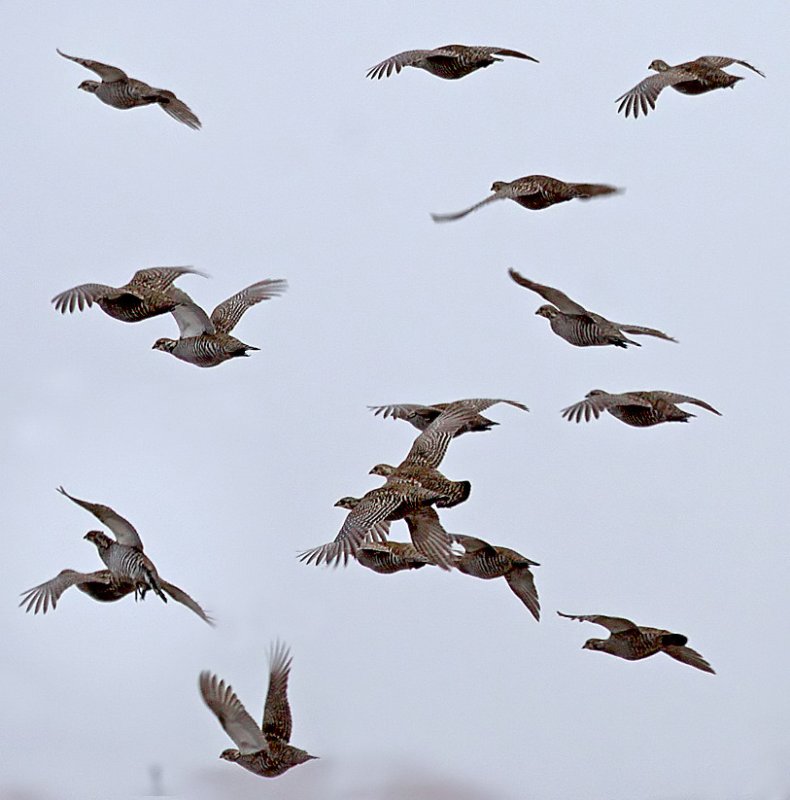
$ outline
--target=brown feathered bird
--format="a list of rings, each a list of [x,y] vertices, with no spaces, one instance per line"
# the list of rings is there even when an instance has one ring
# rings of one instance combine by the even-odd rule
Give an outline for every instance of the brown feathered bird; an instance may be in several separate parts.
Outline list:
[[[583,183],[568,183],[555,178],[543,175],[531,175],[509,182],[495,181],[490,190],[494,193],[487,198],[459,212],[444,214],[430,214],[435,222],[442,222],[458,220],[478,209],[495,201],[509,199],[530,210],[542,210],[556,204],[576,199],[586,200],[595,197],[621,192],[623,190],[611,185]]]
[[[392,574],[402,571],[418,569],[432,563],[429,558],[419,552],[412,542],[388,541],[381,542],[367,542],[360,547],[355,556],[356,560],[360,565],[380,574]]]
[[[618,113],[624,112],[626,117],[631,116],[637,118],[641,112],[644,116],[654,108],[658,96],[664,88],[669,87],[681,93],[689,95],[700,95],[717,89],[730,88],[744,78],[726,73],[723,68],[735,64],[741,65],[765,78],[765,74],[747,62],[729,57],[715,56],[704,56],[695,60],[671,66],[661,59],[653,60],[648,68],[658,73],[646,78],[616,100],[619,104]]]
[[[285,645],[278,643],[273,647],[270,657],[270,674],[262,725],[260,729],[248,713],[230,686],[208,671],[201,672],[199,679],[199,688],[204,701],[217,718],[225,731],[239,749],[225,749],[218,757],[238,764],[254,774],[264,777],[277,777],[293,767],[317,758],[290,744],[292,729],[292,717],[287,695],[289,674],[292,660],[289,650]]]
[[[479,69],[484,68],[503,60],[500,56],[510,57],[527,60],[538,63],[537,59],[515,50],[486,46],[472,46],[452,44],[429,50],[418,50],[404,51],[381,62],[367,71],[367,78],[378,79],[390,76],[394,71],[396,75],[405,67],[412,67],[424,70],[437,77],[450,80],[459,79]]]
[[[557,611],[559,615],[566,618],[589,622],[603,626],[611,633],[608,639],[588,639],[582,648],[604,652],[628,660],[640,660],[662,652],[679,661],[702,671],[715,674],[709,663],[697,652],[687,646],[687,636],[661,629],[639,626],[627,619],[602,615],[570,615]]]
[[[640,391],[612,394],[598,389],[589,392],[584,399],[562,410],[561,414],[568,421],[580,422],[598,418],[605,411],[626,424],[636,427],[648,427],[666,422],[686,422],[695,415],[682,410],[677,404],[682,403],[694,404],[720,416],[722,414],[706,402],[690,396],[664,391]]]

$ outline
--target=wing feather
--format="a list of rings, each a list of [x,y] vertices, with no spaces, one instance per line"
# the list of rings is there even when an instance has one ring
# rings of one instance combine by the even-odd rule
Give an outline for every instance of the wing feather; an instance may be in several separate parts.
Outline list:
[[[264,735],[231,688],[216,676],[207,671],[202,671],[199,678],[199,688],[204,701],[218,719],[223,728],[242,754],[252,754],[262,750],[268,751],[268,744]]]

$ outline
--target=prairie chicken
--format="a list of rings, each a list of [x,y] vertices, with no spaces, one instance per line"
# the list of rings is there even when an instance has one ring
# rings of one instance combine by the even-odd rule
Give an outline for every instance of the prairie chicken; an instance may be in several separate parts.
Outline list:
[[[156,103],[173,118],[193,129],[200,129],[201,123],[198,118],[184,102],[178,99],[174,93],[168,90],[152,87],[141,81],[130,77],[119,68],[91,60],[68,55],[57,49],[60,55],[81,65],[97,74],[101,78],[101,82],[86,80],[81,83],[78,88],[94,95],[104,103],[118,109],[127,109]]]
[[[679,661],[702,671],[715,674],[709,663],[697,652],[687,646],[687,636],[661,629],[639,626],[627,619],[600,615],[570,615],[557,611],[559,615],[566,618],[589,622],[603,626],[611,633],[608,639],[590,639],[585,642],[583,649],[602,651],[626,660],[640,660],[662,652]]]
[[[598,196],[617,193],[623,190],[609,185],[581,183],[567,183],[552,177],[541,175],[531,175],[509,182],[495,181],[490,190],[494,193],[487,198],[462,211],[448,214],[430,214],[435,222],[443,222],[461,219],[476,210],[497,200],[510,199],[529,210],[541,210],[553,205],[578,198],[584,200]]]
[[[554,305],[542,305],[535,314],[547,318],[554,333],[573,345],[581,347],[614,345],[625,349],[629,345],[641,346],[639,342],[627,338],[624,333],[636,335],[648,335],[674,342],[675,339],[658,330],[646,327],[614,323],[597,314],[588,311],[559,290],[536,283],[520,275],[517,271],[510,269],[509,274],[514,282],[537,293]]]
[[[475,406],[482,402],[487,402],[491,405],[498,403],[505,403],[524,411],[529,410],[525,405],[516,401],[501,399],[494,400],[470,399],[463,399],[444,403],[438,403],[430,405],[408,404],[396,404],[376,406],[367,406],[376,415],[380,415],[384,418],[401,419],[408,422],[420,431],[424,431],[442,412],[465,406]],[[499,424],[477,413],[475,418],[457,432],[455,437],[470,432],[486,431]]]
[[[397,75],[405,67],[412,67],[422,69],[440,78],[452,80],[462,78],[475,71],[504,60],[495,56],[513,57],[539,63],[537,59],[518,51],[494,47],[452,44],[429,50],[418,50],[404,51],[385,60],[370,69],[366,77],[379,79],[390,76],[394,71]]]
[[[218,757],[238,764],[254,774],[265,777],[277,777],[293,767],[317,757],[291,745],[292,719],[287,693],[292,658],[287,647],[278,643],[271,650],[269,682],[262,723],[260,729],[246,710],[230,686],[208,671],[201,672],[199,679],[199,688],[204,701],[217,718],[225,731],[239,749],[225,749]]]
[[[179,339],[159,338],[151,348],[170,353],[180,360],[204,368],[213,367],[233,358],[249,356],[249,352],[260,348],[245,344],[230,334],[245,312],[254,305],[282,294],[287,288],[287,281],[279,279],[265,279],[249,286],[227,299],[216,307],[209,318],[202,308],[190,301],[175,306],[171,311],[179,327]]]
[[[616,100],[619,104],[618,113],[625,111],[625,117],[632,115],[637,118],[640,112],[645,116],[654,108],[658,96],[664,88],[671,87],[678,92],[689,95],[699,95],[718,89],[732,87],[743,78],[725,72],[723,68],[737,63],[764,77],[763,73],[747,62],[732,58],[719,56],[704,56],[692,61],[671,66],[661,59],[653,60],[648,68],[658,73],[646,78]]]
[[[477,407],[462,407],[444,412],[417,437],[406,459],[396,468],[381,463],[370,472],[388,478],[384,485],[368,492],[361,498],[345,498],[337,504],[345,503],[350,510],[340,531],[334,541],[303,552],[298,558],[308,564],[329,564],[348,563],[348,559],[355,556],[359,548],[381,523],[412,517],[412,537],[417,536],[416,547],[431,558],[433,562],[446,569],[450,568],[452,557],[450,538],[444,530],[423,508],[432,505],[448,507],[464,501],[472,490],[469,481],[450,481],[434,468],[440,463],[453,436],[483,408]]]
[[[94,600],[101,602],[114,602],[134,592],[136,588],[135,582],[122,576],[117,576],[107,569],[84,574],[70,569],[65,569],[52,579],[22,593],[22,600],[19,605],[24,606],[26,612],[46,614],[50,606],[54,610],[60,597],[66,589],[75,586]],[[163,591],[172,599],[184,605],[210,625],[215,623],[196,601],[178,587],[165,581],[159,577],[159,584]]]
[[[540,607],[538,595],[530,567],[539,566],[539,564],[508,548],[491,545],[487,542],[478,538],[459,534],[452,534],[451,539],[464,547],[464,553],[455,557],[454,566],[462,573],[485,580],[504,577],[512,591],[526,607],[538,622],[540,619]]]
[[[73,502],[85,509],[111,530],[115,537],[115,541],[101,531],[89,531],[83,538],[93,543],[116,583],[132,583],[135,598],[143,598],[149,589],[153,591],[166,603],[165,585],[152,561],[143,553],[143,545],[138,533],[132,524],[108,506],[79,499],[68,494],[63,487],[59,487],[58,491]],[[171,584],[167,584],[174,592],[173,599],[185,604],[205,620],[205,615],[195,608],[196,604],[181,590]]]
[[[680,409],[677,404],[682,403],[694,404],[720,416],[722,414],[704,401],[689,396],[663,391],[641,391],[613,394],[597,389],[589,392],[585,399],[562,410],[561,414],[568,421],[580,422],[582,418],[586,421],[599,418],[604,410],[619,420],[634,427],[647,427],[666,422],[686,422],[695,415]]]
[[[173,282],[182,274],[205,274],[188,267],[156,267],[138,270],[127,284],[119,288],[93,283],[79,285],[58,294],[51,301],[57,310],[63,314],[89,308],[95,303],[108,315],[123,322],[136,322],[170,312],[180,303],[191,302],[187,294],[173,286]]]
[[[367,542],[360,547],[356,554],[356,559],[359,564],[380,574],[392,574],[400,571],[418,569],[432,563],[428,557],[419,552],[415,546],[410,542],[384,541],[386,542]]]

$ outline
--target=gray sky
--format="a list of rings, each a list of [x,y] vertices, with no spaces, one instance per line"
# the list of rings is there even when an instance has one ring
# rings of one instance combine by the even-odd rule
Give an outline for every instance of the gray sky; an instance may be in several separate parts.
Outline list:
[[[786,494],[787,422],[774,406],[786,393],[786,226],[787,146],[786,3],[684,2],[554,4],[445,2],[227,3],[3,3],[3,313],[5,391],[0,400],[5,477],[2,627],[4,716],[0,797],[121,798],[146,792],[149,764],[162,763],[166,790],[185,797],[367,798],[442,797],[555,800],[781,798],[790,788]],[[369,467],[405,456],[415,431],[368,414],[366,404],[443,401],[467,396],[507,396],[529,404],[531,414],[497,406],[498,429],[455,441],[442,467],[447,476],[473,482],[471,499],[441,516],[447,528],[513,547],[533,559],[545,619],[537,625],[504,584],[427,570],[385,578],[353,565],[344,570],[307,568],[294,555],[334,537],[344,518],[333,501],[377,486]],[[63,317],[48,304],[53,294],[83,282],[124,283],[139,266],[193,264],[213,277],[185,277],[179,284],[208,309],[256,279],[288,278],[289,292],[248,312],[236,331],[262,351],[205,371],[149,348],[177,330],[170,316],[125,326],[97,310]],[[160,573],[202,602],[219,620],[214,631],[174,602],[98,604],[72,589],[53,613],[33,618],[16,607],[19,592],[67,568],[98,569],[97,553],[82,537],[96,521],[53,491],[60,483],[78,497],[109,504],[135,524]],[[269,783],[216,758],[231,743],[198,697],[197,674],[209,668],[231,682],[255,718],[267,687],[266,648],[278,635],[292,646],[293,742],[322,757]],[[511,266],[613,319],[662,328],[681,344],[643,339],[641,348],[579,350],[554,337],[534,311],[542,301],[507,278]],[[667,90],[648,119],[624,120],[612,100],[640,80],[654,57],[677,63],[706,53],[746,58],[769,77],[748,73],[734,89],[691,99]],[[606,417],[591,425],[570,425],[557,412],[592,389],[668,389],[702,397],[725,414],[639,431]],[[707,676],[662,656],[634,664],[580,649],[596,629],[556,617],[556,611],[611,614],[685,633],[719,673]],[[434,225],[428,213],[458,210],[486,196],[491,183],[533,173],[625,186],[625,195],[531,213],[511,203],[494,204],[455,224]],[[89,73],[56,55],[55,48],[115,65],[186,100],[205,125],[196,134],[153,107],[119,113],[75,88]],[[453,83],[410,69],[384,82],[366,81],[365,69],[396,52],[453,42],[523,49],[541,64],[510,60]]]

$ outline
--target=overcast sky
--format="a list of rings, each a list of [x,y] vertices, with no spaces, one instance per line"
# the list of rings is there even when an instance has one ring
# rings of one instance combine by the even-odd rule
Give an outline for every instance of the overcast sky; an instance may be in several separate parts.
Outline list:
[[[787,3],[666,1],[662,3],[388,2],[281,3],[2,2],[3,316],[5,390],[0,399],[4,461],[2,637],[3,732],[0,798],[126,798],[151,790],[150,765],[162,765],[164,791],[184,798],[216,798],[544,800],[782,800],[790,790],[787,484],[787,308]],[[504,584],[430,569],[382,577],[355,565],[335,570],[301,565],[296,552],[333,539],[344,519],[334,500],[379,486],[370,467],[403,459],[416,433],[408,424],[373,418],[366,404],[445,401],[468,396],[509,397],[529,404],[529,415],[503,405],[490,410],[500,427],[454,441],[441,470],[474,486],[469,501],[441,515],[446,528],[516,549],[534,560],[544,619],[538,625]],[[150,347],[177,330],[169,315],[127,326],[94,309],[63,317],[48,302],[56,293],[85,281],[122,285],[139,267],[186,264],[211,274],[178,282],[207,310],[254,280],[286,277],[289,292],[246,313],[235,332],[261,352],[203,371]],[[133,522],[162,576],[185,589],[216,616],[216,630],[173,602],[98,604],[72,588],[53,613],[35,617],[16,607],[19,592],[70,568],[89,571],[102,565],[84,534],[97,522],[53,490],[61,484],[78,497],[110,505]],[[269,782],[217,758],[231,743],[199,697],[196,676],[206,668],[229,680],[254,717],[259,718],[267,683],[267,648],[277,636],[292,646],[293,743],[322,757]],[[509,280],[510,266],[614,320],[661,328],[680,344],[642,338],[642,348],[573,348],[533,314],[542,301]],[[768,76],[730,68],[745,79],[733,89],[691,98],[666,90],[647,119],[625,120],[612,101],[644,77],[655,57],[675,64],[705,54],[745,58]],[[640,431],[607,416],[592,424],[568,424],[558,412],[591,390],[667,389],[701,397],[724,413]],[[634,664],[580,648],[599,629],[556,617],[556,612],[605,613],[684,633],[719,673],[713,677],[661,656]],[[453,224],[435,225],[428,213],[459,210],[487,196],[490,184],[534,173],[623,186],[626,194],[532,212],[502,201]],[[193,132],[154,107],[118,112],[76,88],[93,74],[57,55],[54,48],[118,66],[150,84],[173,90],[200,116],[204,130]],[[413,69],[377,83],[364,79],[367,68],[396,52],[454,42],[515,47],[541,62],[509,60],[453,83]]]

